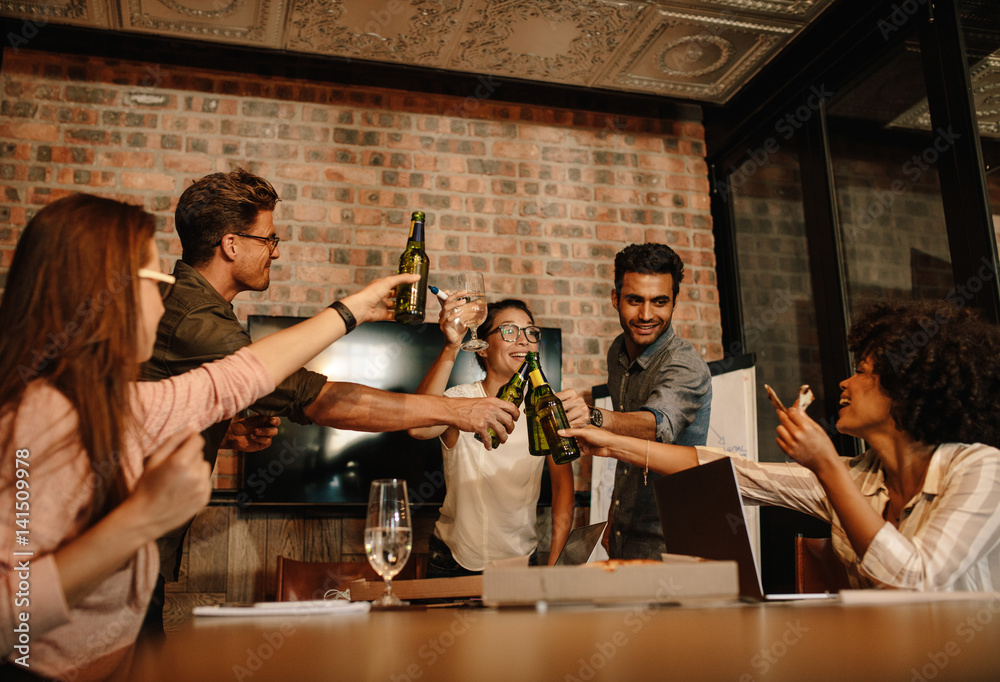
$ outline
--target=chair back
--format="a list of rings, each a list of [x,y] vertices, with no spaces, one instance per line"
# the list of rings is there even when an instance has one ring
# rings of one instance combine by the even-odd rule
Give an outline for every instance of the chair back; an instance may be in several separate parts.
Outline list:
[[[300,561],[282,556],[277,556],[277,601],[300,601],[324,599],[324,595],[330,590],[345,591],[355,580],[378,581],[382,580],[367,561],[361,562],[318,562]],[[418,575],[421,562],[412,558],[394,579],[416,579]]]
[[[796,592],[801,593],[834,593],[850,587],[846,568],[836,555],[830,538],[808,538],[800,536],[795,537],[796,581]]]

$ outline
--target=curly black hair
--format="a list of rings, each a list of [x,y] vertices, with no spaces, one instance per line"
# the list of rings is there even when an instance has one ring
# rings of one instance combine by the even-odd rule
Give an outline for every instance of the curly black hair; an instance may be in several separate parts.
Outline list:
[[[984,322],[973,309],[956,307],[944,301],[892,301],[872,304],[857,317],[847,340],[857,363],[869,358],[883,389],[892,402],[891,414],[897,427],[922,443],[933,445],[949,442],[982,443],[1000,448],[1000,329],[995,325]]]

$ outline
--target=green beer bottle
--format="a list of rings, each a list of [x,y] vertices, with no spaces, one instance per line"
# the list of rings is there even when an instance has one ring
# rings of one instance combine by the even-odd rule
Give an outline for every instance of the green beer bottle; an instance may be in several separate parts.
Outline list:
[[[398,274],[419,274],[421,278],[418,282],[397,287],[395,302],[395,320],[408,325],[418,326],[424,323],[424,318],[429,266],[429,259],[424,250],[424,213],[420,211],[412,212],[410,233],[406,248],[400,257]]]
[[[524,398],[525,390],[528,385],[529,371],[529,359],[531,355],[538,355],[530,352],[510,380],[501,387],[497,393],[496,397],[507,401],[520,408],[522,402]],[[488,432],[490,436],[492,448],[498,448],[501,444],[499,437],[493,429],[489,427]],[[474,437],[481,442],[483,440],[477,432]]]
[[[537,353],[532,360],[529,375],[531,382],[531,389],[527,398],[526,413],[529,419],[529,453],[538,456],[551,455],[556,464],[566,464],[580,457],[580,449],[574,438],[560,437],[557,431],[571,427],[560,399],[555,395],[544,376],[537,358]]]
[[[537,418],[533,386],[533,380],[525,400],[525,416],[528,421],[529,439],[529,453],[534,456],[547,456],[551,453],[541,426]],[[525,360],[529,363],[529,381],[534,370],[541,372],[539,357],[537,353],[529,353]]]

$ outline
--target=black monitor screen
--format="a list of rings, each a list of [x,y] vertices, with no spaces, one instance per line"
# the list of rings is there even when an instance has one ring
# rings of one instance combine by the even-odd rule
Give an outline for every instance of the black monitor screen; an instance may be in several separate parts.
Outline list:
[[[240,498],[254,504],[275,504],[366,505],[370,482],[382,478],[406,478],[412,505],[439,506],[444,498],[444,482],[439,439],[416,440],[403,431],[395,431],[398,415],[386,413],[383,421],[385,433],[364,433],[314,425],[302,426],[283,418],[278,435],[267,450],[242,455]],[[435,324],[411,327],[392,322],[365,323],[321,352],[306,367],[335,381],[351,382],[396,392],[413,393],[444,344],[443,334]],[[539,346],[543,371],[555,391],[561,386],[561,329],[544,328]],[[254,340],[293,325],[305,318],[248,316],[248,331]],[[474,352],[460,352],[448,386],[474,382],[485,376],[474,360]],[[541,504],[548,504],[552,493],[543,481]]]

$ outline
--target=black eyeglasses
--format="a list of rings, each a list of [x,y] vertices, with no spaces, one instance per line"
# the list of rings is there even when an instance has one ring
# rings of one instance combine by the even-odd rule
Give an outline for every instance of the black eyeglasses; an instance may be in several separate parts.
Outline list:
[[[487,336],[499,331],[502,339],[508,342],[515,342],[523,331],[527,342],[536,343],[540,340],[541,329],[536,326],[530,326],[522,328],[512,323],[506,323],[500,325],[489,333]]]
[[[267,242],[269,249],[269,253],[272,253],[277,247],[281,239],[276,235],[272,235],[267,237],[252,235],[244,233],[231,233],[237,236]],[[214,245],[216,246],[221,246],[222,242],[221,240]]]

